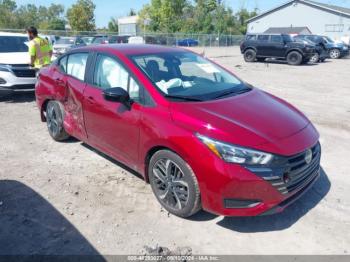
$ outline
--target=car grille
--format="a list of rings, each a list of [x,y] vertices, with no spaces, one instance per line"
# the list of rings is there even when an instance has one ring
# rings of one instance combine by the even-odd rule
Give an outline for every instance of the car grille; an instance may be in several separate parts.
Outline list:
[[[25,69],[13,68],[12,71],[13,72],[15,76],[22,78],[26,77],[31,78],[36,77],[36,71],[33,69],[28,69],[30,68]]]
[[[287,158],[287,165],[284,171],[282,176],[278,176],[264,177],[265,180],[269,182],[273,186],[280,192],[285,195],[287,194],[294,193],[298,191],[309,184],[313,180],[318,176],[320,168],[321,148],[319,143],[311,148],[311,152],[312,156],[308,164],[306,160],[308,152],[308,150],[300,154]]]

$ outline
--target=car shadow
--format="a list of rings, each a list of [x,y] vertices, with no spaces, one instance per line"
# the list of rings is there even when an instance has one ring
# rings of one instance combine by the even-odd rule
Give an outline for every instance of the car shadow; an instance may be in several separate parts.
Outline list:
[[[289,65],[286,61],[278,60],[270,60],[268,59],[263,62],[258,62],[258,61],[255,63],[262,63],[266,65],[267,66],[269,66],[271,64],[277,64],[282,65],[291,66],[293,65]],[[318,63],[313,63],[309,62],[309,63],[298,65],[296,66],[317,66],[320,64]]]
[[[82,143],[82,147],[83,146],[91,151],[92,151],[102,157],[111,162],[111,163],[116,165],[130,173],[136,177],[142,180],[144,180],[143,176],[134,170],[122,163],[116,160],[100,151],[99,151],[91,146],[85,143]]]
[[[29,187],[17,181],[9,180],[0,180],[0,256],[9,255],[14,256],[52,255],[67,256],[78,255],[93,258],[93,261],[106,261],[85,237],[57,210],[46,200],[39,194]]]
[[[13,92],[10,94],[2,96],[0,92],[0,102],[11,103],[26,103],[35,101],[35,92],[33,91],[15,91],[17,92]]]
[[[326,173],[321,168],[321,174],[319,178],[310,190],[307,192],[299,199],[281,213],[268,216],[248,217],[225,217],[216,224],[218,225],[231,230],[243,233],[252,233],[284,230],[290,227],[317,205],[328,193],[331,187],[331,184]]]

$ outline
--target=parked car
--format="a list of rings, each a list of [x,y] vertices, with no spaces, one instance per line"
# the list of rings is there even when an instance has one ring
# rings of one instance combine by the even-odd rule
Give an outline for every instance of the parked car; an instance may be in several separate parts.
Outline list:
[[[308,63],[313,56],[316,52],[315,45],[301,42],[296,42],[290,35],[286,34],[247,34],[245,38],[242,42],[240,46],[241,52],[244,56],[245,62],[252,62],[256,61],[263,62],[267,58],[273,58],[277,60],[285,60],[291,65],[299,65],[303,63]]]
[[[108,37],[108,42],[109,44],[124,43],[128,43],[129,37],[131,36],[125,36],[113,35]]]
[[[19,34],[9,33],[0,32],[0,97],[10,94],[16,90],[33,90],[36,82],[36,71],[30,67],[29,63],[28,46],[28,39],[27,35],[23,34]]]
[[[325,44],[329,50],[329,54],[330,58],[334,59],[338,59],[343,57],[349,55],[349,46],[341,42],[339,43],[337,43],[330,38],[326,36],[323,36],[323,38],[325,42]]]
[[[199,41],[191,38],[187,38],[185,39],[181,39],[176,41],[176,45],[179,46],[186,46],[188,47],[197,46],[199,45]]]
[[[316,53],[314,55],[311,59],[310,61],[314,63],[320,62],[324,62],[328,57],[329,59],[329,50],[325,43],[325,42],[322,36],[314,35],[297,35],[293,38],[297,41],[305,41],[308,43],[315,44]]]
[[[80,46],[84,46],[87,44],[83,41],[82,37],[77,36],[75,37],[62,37],[58,40],[56,42],[53,46],[53,56],[56,57],[57,57],[65,53],[69,50],[73,48],[82,47]]]
[[[145,39],[141,36],[132,36],[128,38],[128,43],[131,44],[145,44]]]
[[[213,213],[228,216],[253,216],[280,212],[312,186],[319,176],[321,148],[318,142],[319,134],[309,120],[298,110],[283,100],[251,86],[220,66],[192,52],[181,49],[150,45],[100,45],[71,50],[50,66],[41,71],[36,89],[36,97],[42,120],[47,122],[48,132],[54,140],[61,141],[73,136],[123,163],[142,175],[149,182],[156,197],[162,206],[171,213],[183,217],[191,216],[202,208]]]

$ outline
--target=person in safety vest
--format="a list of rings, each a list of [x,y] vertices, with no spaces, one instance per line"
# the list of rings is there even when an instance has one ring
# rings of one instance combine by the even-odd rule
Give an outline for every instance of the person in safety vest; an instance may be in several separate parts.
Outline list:
[[[36,69],[40,69],[43,67],[47,66],[51,63],[52,51],[52,47],[48,40],[44,38],[39,37],[37,29],[34,27],[29,27],[27,30],[28,36],[30,40],[29,45],[29,47],[30,65]]]

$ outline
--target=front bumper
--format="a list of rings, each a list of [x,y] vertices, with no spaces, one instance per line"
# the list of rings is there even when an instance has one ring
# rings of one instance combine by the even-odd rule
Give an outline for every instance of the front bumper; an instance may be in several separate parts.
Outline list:
[[[240,165],[226,163],[214,155],[203,153],[200,157],[201,166],[190,164],[198,178],[201,193],[203,209],[218,215],[231,216],[253,216],[266,215],[280,212],[295,201],[312,186],[319,177],[321,150],[319,143],[315,145],[317,137],[310,129],[306,129],[295,136],[286,140],[294,144],[295,152],[302,152],[289,157],[283,156],[277,158],[282,160],[270,168],[255,168],[244,167]],[[306,156],[306,152],[310,153],[310,147],[312,150],[312,160],[309,164],[300,166],[303,162]],[[300,136],[304,136],[305,140],[300,139]],[[284,141],[283,145],[288,142]]]
[[[0,96],[8,95],[14,91],[19,90],[34,90],[36,81],[36,77],[18,77],[11,72],[2,72],[1,70],[0,75]]]

